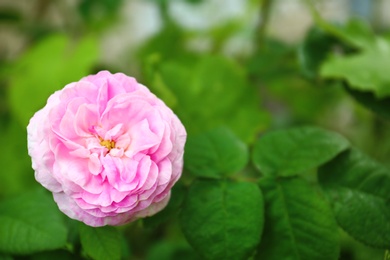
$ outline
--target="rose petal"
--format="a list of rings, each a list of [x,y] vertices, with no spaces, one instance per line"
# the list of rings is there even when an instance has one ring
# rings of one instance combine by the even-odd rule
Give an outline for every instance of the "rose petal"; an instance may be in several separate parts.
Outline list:
[[[134,79],[121,73],[112,74],[106,70],[97,74],[86,77],[77,82],[66,85],[63,90],[55,92],[49,99],[45,107],[34,115],[27,128],[28,134],[28,149],[36,179],[46,188],[53,192],[54,199],[63,213],[90,226],[119,225],[156,213],[167,205],[170,195],[170,190],[180,176],[183,168],[183,156],[186,132],[180,121],[166,105],[146,88]]]

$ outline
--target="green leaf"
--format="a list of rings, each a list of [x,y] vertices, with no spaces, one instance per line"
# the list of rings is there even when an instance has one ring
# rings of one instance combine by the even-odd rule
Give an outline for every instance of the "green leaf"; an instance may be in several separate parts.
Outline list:
[[[384,38],[380,38],[378,37],[375,43],[366,48],[360,53],[347,56],[331,56],[322,66],[320,70],[321,77],[346,80],[352,89],[362,91],[369,91],[374,93],[377,98],[382,98],[390,95],[390,73],[388,73],[388,69],[390,66],[390,41]]]
[[[67,84],[76,81],[89,74],[92,66],[97,59],[98,55],[98,50],[95,38],[84,38],[77,42],[71,42],[69,38],[64,35],[52,35],[39,42],[25,53],[23,57],[18,61],[11,72],[9,80],[10,86],[9,98],[12,110],[23,125],[27,125],[29,120],[37,110],[44,106],[50,94],[62,88]]]
[[[247,259],[253,252],[260,239],[263,227],[263,200],[261,192],[257,185],[253,184],[254,183],[211,180],[197,180],[190,186],[187,198],[184,204],[180,217],[180,222],[184,233],[187,239],[197,252],[208,259]]]
[[[13,260],[13,258],[9,255],[5,255],[1,253],[0,254],[0,260]]]
[[[301,69],[304,75],[309,78],[313,79],[317,77],[320,66],[329,54],[332,49],[339,41],[333,36],[314,26],[314,28],[310,30],[303,43],[299,46],[298,51],[298,56],[300,64]]]
[[[121,258],[121,235],[117,229],[113,227],[109,226],[99,227],[91,227],[84,224],[80,223],[80,239],[82,247],[86,254],[96,260],[113,260]]]
[[[20,12],[18,10],[4,6],[0,11],[0,24],[6,24],[18,23],[22,21],[22,16]]]
[[[0,153],[0,162],[2,175],[0,173],[0,195],[8,195],[21,193],[36,183],[34,176],[34,172],[31,167],[31,159],[28,155],[26,141],[27,132],[25,127],[20,126],[14,119],[1,126],[5,126],[4,132],[0,128],[0,142],[2,146],[2,150],[7,152]]]
[[[376,37],[369,23],[361,19],[350,19],[344,26],[335,28],[338,33],[333,35],[346,43],[349,43],[353,47],[359,49],[364,49],[369,48],[376,42]]]
[[[261,243],[257,251],[256,259],[278,260],[280,259],[303,260],[329,260],[338,259],[339,253],[339,245],[338,228],[330,207],[322,197],[311,187],[303,180],[295,177],[293,178],[263,178],[260,183],[265,199],[265,226]]]
[[[174,110],[185,125],[189,135],[196,134],[221,126],[228,126],[238,137],[246,142],[252,142],[258,131],[262,129],[268,122],[268,114],[264,111],[259,109],[259,94],[256,89],[251,87],[247,81],[245,71],[237,64],[232,61],[222,57],[216,56],[207,56],[196,60],[189,64],[179,61],[162,63],[158,71],[164,86],[159,92],[167,92],[164,88],[169,87],[169,100],[177,100]]]
[[[66,242],[67,232],[66,228],[63,222],[62,215],[59,211],[51,196],[42,189],[25,193],[21,195],[1,202],[0,205],[0,251],[13,254],[29,254],[46,250],[51,250],[60,248],[65,246]]]
[[[344,150],[348,148],[349,144],[347,140],[339,134],[315,127],[297,127],[285,130],[279,130],[267,133],[258,140],[254,147],[253,156],[253,161],[256,167],[264,174],[268,176],[291,176],[315,168],[331,159]]]
[[[77,2],[78,4],[78,11],[92,30],[98,30],[103,28],[110,24],[110,21],[115,19],[115,15],[119,14],[118,13],[118,9],[122,6],[123,0],[101,0],[97,1],[93,0],[81,0]]]
[[[353,90],[348,87],[347,86],[347,90],[350,95],[357,101],[364,106],[376,114],[380,117],[386,119],[386,120],[390,120],[390,97],[379,99],[374,96],[374,94],[368,92],[364,92]]]
[[[195,176],[202,177],[218,178],[236,173],[243,169],[247,164],[249,155],[247,146],[241,141],[227,128],[218,128],[196,136],[189,136],[185,148],[185,168]]]
[[[199,260],[200,258],[198,254],[186,243],[180,242],[174,241],[176,242],[163,240],[155,244],[147,253],[146,260],[184,260],[182,259],[189,260]]]
[[[389,205],[390,197],[390,170],[384,166],[374,161],[356,149],[352,149],[341,154],[333,160],[319,169],[319,180],[321,184],[330,197],[336,218],[340,226],[348,233],[356,239],[368,245],[385,249],[390,247],[390,209]]]
[[[29,259],[34,260],[54,260],[52,259],[61,260],[71,260],[82,259],[76,255],[64,250],[56,250],[54,251],[47,251],[38,253],[30,256],[31,258]]]
[[[336,49],[346,53],[356,52],[356,50],[364,48],[371,45],[375,42],[375,36],[368,24],[360,20],[351,19],[343,27],[337,26],[338,27],[328,24],[333,29],[332,31],[326,30],[328,28],[313,27],[308,33],[303,42],[298,49],[298,57],[303,74],[309,78],[315,78],[318,74],[321,65],[330,54],[330,53]]]
[[[173,186],[173,187],[171,191],[171,197],[168,204],[163,210],[152,216],[144,219],[143,220],[144,225],[149,228],[155,228],[161,224],[176,216],[183,201],[186,193],[185,194],[186,191],[183,185],[179,182]]]
[[[174,22],[167,20],[160,32],[156,34],[152,37],[140,47],[137,51],[137,58],[144,61],[146,56],[146,66],[151,65],[148,64],[150,56],[157,56],[164,64],[172,60],[188,60],[189,64],[194,64],[194,54],[188,52],[186,45],[186,36],[184,31]],[[166,6],[166,2],[170,0],[153,0],[159,2],[158,5],[162,6]],[[172,39],[176,39],[173,42]]]

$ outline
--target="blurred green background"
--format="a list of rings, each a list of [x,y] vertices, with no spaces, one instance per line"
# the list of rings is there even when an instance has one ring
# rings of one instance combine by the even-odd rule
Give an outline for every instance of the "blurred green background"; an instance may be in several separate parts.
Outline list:
[[[87,0],[0,0],[0,142],[1,146],[0,163],[0,201],[40,186],[35,182],[30,160],[27,154],[26,129],[29,119],[36,111],[44,106],[49,95],[69,83],[104,69],[113,72],[121,72],[134,77],[166,102],[179,115],[190,136],[221,125],[229,127],[246,143],[251,144],[257,136],[268,130],[295,125],[314,124],[342,133],[354,144],[384,164],[389,165],[390,147],[389,124],[354,101],[338,83],[317,78],[302,67],[304,41],[315,22],[306,1],[293,0]],[[388,35],[390,23],[390,0],[319,0],[312,1],[321,16],[330,23],[343,24],[354,17],[368,24],[375,32]],[[131,225],[131,232],[126,232],[134,259],[160,259],[161,255],[177,254],[190,255],[188,246],[174,221],[154,232],[137,223]],[[383,259],[383,251],[371,249],[354,241],[342,232],[343,251],[340,259]],[[322,55],[321,43],[310,53],[313,57]]]

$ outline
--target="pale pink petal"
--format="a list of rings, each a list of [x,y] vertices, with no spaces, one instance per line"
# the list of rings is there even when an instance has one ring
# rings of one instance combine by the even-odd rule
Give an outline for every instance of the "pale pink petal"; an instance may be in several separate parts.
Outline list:
[[[88,168],[91,174],[95,175],[99,174],[102,170],[103,169],[102,164],[99,158],[98,154],[94,153],[90,155],[88,163]]]
[[[34,115],[27,128],[28,134],[28,151],[31,158],[36,180],[53,193],[54,199],[61,211],[71,218],[81,221],[90,226],[121,225],[142,217],[150,216],[162,210],[168,202],[170,195],[170,190],[182,174],[184,146],[186,139],[186,131],[177,116],[159,99],[144,86],[132,78],[120,73],[112,74],[107,71],[102,71],[97,74],[85,77],[78,82],[68,84],[64,88],[50,96],[45,107]]]
[[[139,152],[144,151],[158,144],[159,140],[158,136],[155,134],[150,130],[148,121],[145,119],[140,122],[132,127],[129,133],[131,142],[130,145],[127,150],[127,156],[130,152],[133,155]]]

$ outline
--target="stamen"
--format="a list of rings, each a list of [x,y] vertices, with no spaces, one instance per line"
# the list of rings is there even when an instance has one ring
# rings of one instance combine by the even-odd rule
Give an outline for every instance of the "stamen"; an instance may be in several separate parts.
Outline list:
[[[112,150],[110,149],[115,148],[115,143],[114,141],[104,140],[103,139],[99,137],[100,141],[100,145],[105,146],[108,150]]]

